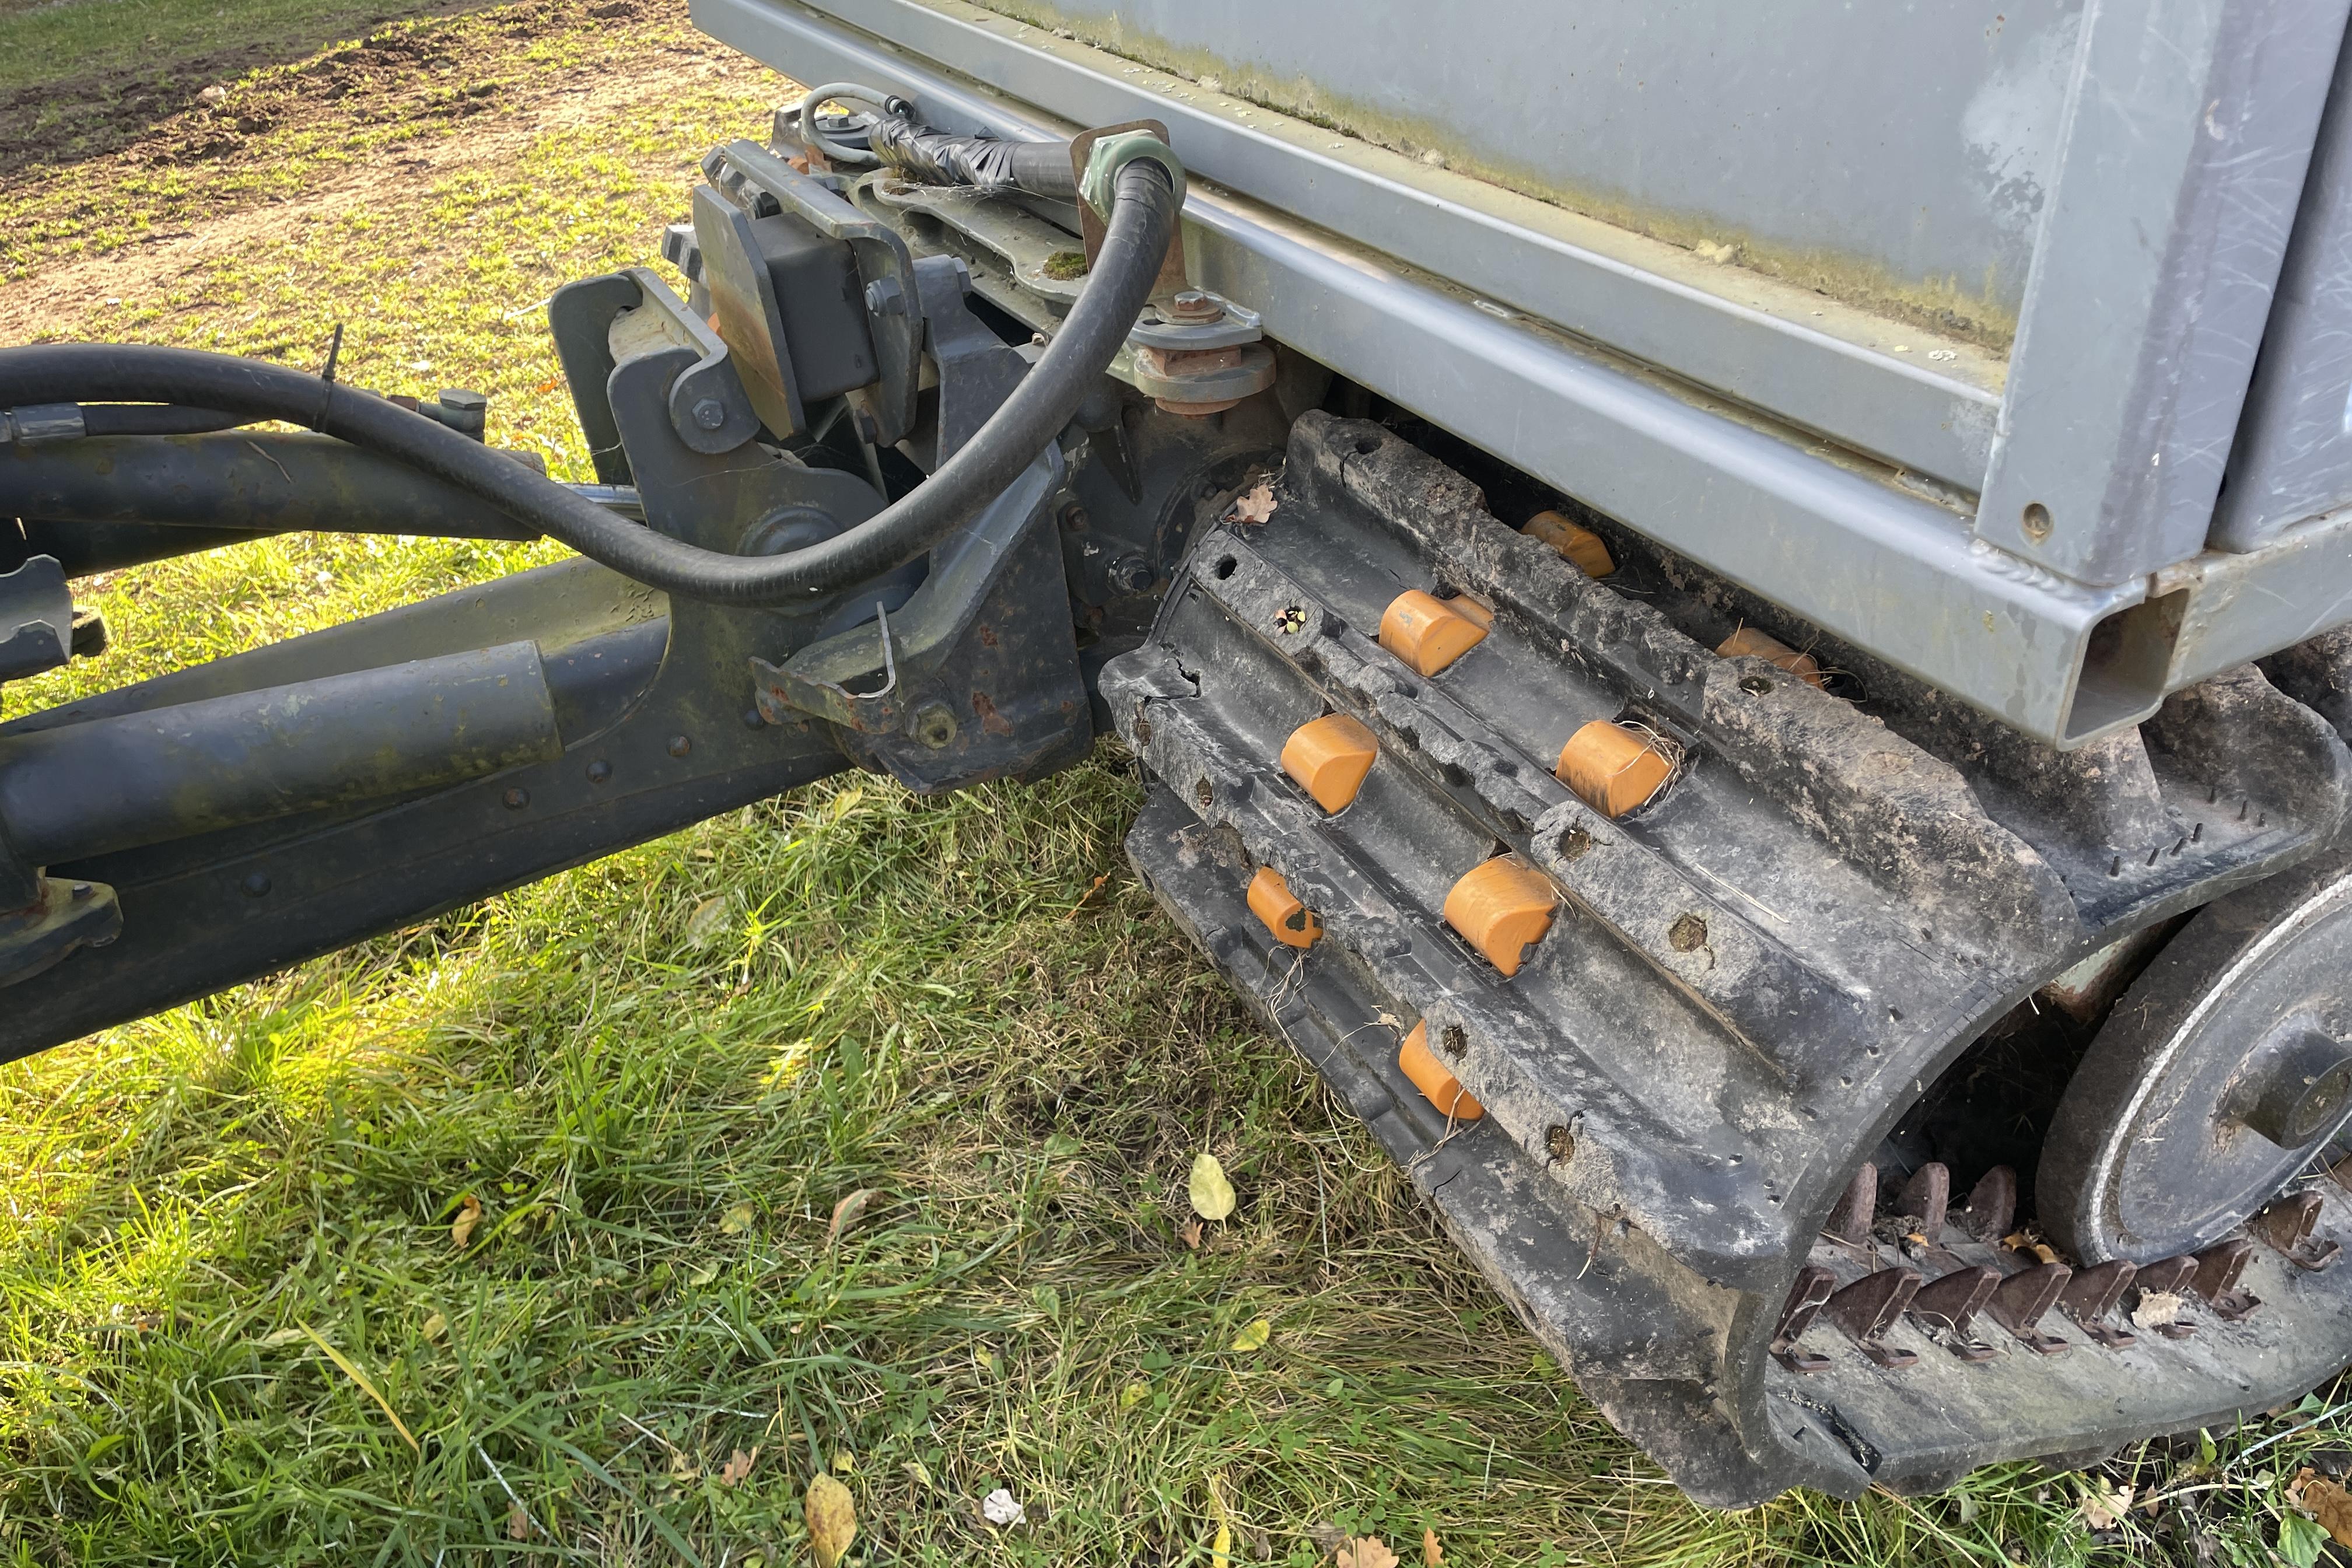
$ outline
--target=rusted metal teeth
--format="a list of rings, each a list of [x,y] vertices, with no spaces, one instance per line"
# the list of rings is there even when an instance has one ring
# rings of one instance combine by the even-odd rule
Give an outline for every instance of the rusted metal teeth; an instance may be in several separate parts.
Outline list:
[[[2060,1336],[2041,1332],[2038,1324],[2071,1280],[2074,1272],[2063,1264],[2046,1262],[2011,1275],[1994,1290],[1985,1308],[1989,1316],[2037,1353],[2047,1355],[2061,1353],[2069,1348],[2069,1342]]]
[[[2017,1179],[2013,1168],[2005,1165],[1992,1167],[1971,1187],[1965,1207],[1951,1215],[1952,1222],[1969,1237],[1990,1247],[2013,1232],[2017,1196]]]
[[[1998,1354],[1994,1348],[1975,1338],[1971,1331],[1975,1315],[1981,1310],[2002,1279],[1998,1269],[1976,1265],[1946,1274],[1917,1289],[1908,1308],[1912,1315],[1948,1336],[1944,1342],[1956,1356],[1971,1363],[1990,1360]]]
[[[2108,1324],[2107,1319],[2137,1273],[2135,1264],[2119,1258],[2076,1270],[2058,1299],[2061,1310],[2099,1344],[2112,1350],[2121,1350],[2137,1342],[2136,1334]]]
[[[1950,1184],[1948,1167],[1938,1162],[1929,1162],[1920,1165],[1905,1184],[1899,1196],[1900,1213],[1920,1219],[1920,1230],[1931,1246],[1937,1242],[1948,1215]]]
[[[1825,1370],[1831,1364],[1825,1355],[1802,1350],[1796,1342],[1814,1321],[1835,1291],[1835,1277],[1828,1268],[1808,1264],[1801,1268],[1780,1319],[1770,1344],[1771,1353],[1792,1373],[1813,1373]]]
[[[1876,1214],[1877,1172],[1874,1164],[1866,1161],[1857,1172],[1823,1226],[1823,1234],[1833,1240],[1855,1247],[1870,1247],[1872,1227]]]
[[[1916,1353],[1884,1342],[1882,1336],[1908,1306],[1923,1282],[1918,1271],[1899,1266],[1876,1271],[1835,1292],[1824,1306],[1825,1314],[1853,1340],[1865,1355],[1884,1369],[1897,1370],[1916,1364]]]
[[[2146,1303],[2151,1296],[2180,1296],[2188,1290],[2189,1279],[2198,1270],[2198,1260],[2192,1256],[2181,1255],[2140,1266],[2133,1280],[2140,1302]],[[2194,1335],[2194,1324],[2177,1321],[2137,1323],[2170,1340],[2185,1340]]]
[[[2253,1234],[2300,1268],[2312,1271],[2326,1268],[2340,1256],[2341,1247],[2334,1240],[2314,1237],[2315,1226],[2322,1210],[2322,1200],[2316,1190],[2309,1190],[2280,1198],[2258,1213],[2249,1224]]]
[[[2233,1237],[2195,1255],[2196,1270],[2189,1281],[2189,1289],[2226,1322],[2241,1320],[2260,1305],[2260,1299],[2239,1288],[2239,1282],[2253,1253],[2253,1243],[2243,1237]]]

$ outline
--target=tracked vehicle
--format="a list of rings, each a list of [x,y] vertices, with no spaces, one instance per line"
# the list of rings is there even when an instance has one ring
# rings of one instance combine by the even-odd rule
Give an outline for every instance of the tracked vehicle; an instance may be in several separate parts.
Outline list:
[[[176,351],[88,344],[0,350],[0,679],[95,651],[72,578],[277,530],[556,538],[581,557],[54,709],[0,726],[0,1056],[19,1057],[852,766],[932,792],[1062,767],[1115,731],[1147,780],[1129,853],[1168,914],[1366,1121],[1504,1297],[1601,1408],[1698,1500],[1747,1505],[1792,1487],[1929,1489],[2000,1458],[2074,1458],[2275,1406],[2352,1360],[2351,1173],[2352,735],[2352,118],[2341,3],[1930,8],[1489,6],[1433,19],[1393,0],[1325,8],[887,0],[696,0],[701,26],[815,89],[757,138],[714,150],[652,268],[572,283],[548,310],[596,476],[565,486],[488,445],[480,397],[405,405],[314,374]]]

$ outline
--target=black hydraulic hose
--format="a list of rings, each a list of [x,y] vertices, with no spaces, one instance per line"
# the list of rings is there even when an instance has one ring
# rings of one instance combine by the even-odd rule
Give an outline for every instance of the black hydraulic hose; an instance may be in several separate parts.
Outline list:
[[[204,434],[234,428],[256,422],[254,416],[232,414],[215,409],[151,404],[86,404],[80,408],[85,437]]]
[[[146,345],[66,344],[0,349],[0,407],[73,400],[173,403],[299,424],[401,461],[456,486],[622,574],[665,592],[714,603],[756,606],[796,603],[856,584],[923,555],[1003,491],[1068,424],[1125,341],[1155,282],[1178,216],[1175,192],[1164,168],[1139,158],[1119,169],[1107,232],[1085,289],[1045,353],[991,419],[926,481],[880,512],[830,540],[778,556],[744,557],[702,549],[628,521],[483,444],[371,394],[260,361]]]

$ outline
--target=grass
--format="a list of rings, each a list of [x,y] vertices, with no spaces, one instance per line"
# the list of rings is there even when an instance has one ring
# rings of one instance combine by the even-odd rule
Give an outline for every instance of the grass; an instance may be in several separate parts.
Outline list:
[[[267,981],[0,1070],[0,1563],[805,1563],[800,1497],[820,1467],[854,1492],[862,1563],[1207,1564],[1222,1512],[1239,1562],[1317,1563],[1317,1524],[1379,1533],[1406,1552],[1433,1527],[1454,1564],[2201,1562],[2310,1561],[2280,1489],[2342,1429],[2293,1412],[2189,1451],[2130,1454],[2091,1479],[2003,1466],[1932,1500],[1791,1498],[1738,1517],[1693,1510],[1592,1411],[1446,1243],[1371,1141],[1282,1045],[1256,1028],[1124,870],[1118,845],[1137,789],[1110,749],[1056,780],[932,801],[854,777],[752,808]],[[542,30],[501,28],[516,8],[417,23],[457,79],[502,82],[513,144],[336,201],[356,136],[371,159],[446,134],[429,102],[375,121],[324,102],[286,121],[302,147],[258,139],[185,174],[170,221],[228,238],[101,297],[60,298],[47,331],[211,346],[308,363],[345,321],[344,377],[390,392],[467,384],[492,393],[492,437],[585,470],[535,303],[563,279],[649,258],[704,146],[758,125],[784,84],[740,64],[709,77],[675,13],[637,17],[633,47],[685,72],[549,129],[534,116],[579,69],[624,69],[604,21],[541,5]],[[85,584],[112,626],[117,651],[4,693],[11,715],[547,558],[547,547],[290,537]],[[1233,1173],[1242,1205],[1194,1251],[1179,1238],[1187,1166],[1205,1147]],[[70,219],[89,193],[57,173],[0,187],[12,223]],[[2116,1485],[2161,1501],[2095,1535],[2081,1501]],[[89,258],[88,230],[24,259],[23,289]],[[1019,1531],[982,1524],[976,1500],[1003,1486],[1028,1508]],[[90,172],[113,193],[157,172],[110,155]],[[1264,1317],[1270,1342],[1236,1351],[1236,1332]]]

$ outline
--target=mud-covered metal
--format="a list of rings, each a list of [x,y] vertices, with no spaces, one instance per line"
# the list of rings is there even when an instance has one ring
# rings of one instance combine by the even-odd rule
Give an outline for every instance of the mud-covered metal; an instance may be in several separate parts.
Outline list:
[[[1455,1236],[1601,1406],[1697,1497],[1748,1503],[1790,1486],[1930,1485],[1991,1458],[2083,1450],[2270,1404],[2336,1370],[2352,1279],[2252,1257],[2262,1311],[2175,1340],[2064,1350],[2068,1269],[2004,1246],[2015,1180],[1971,1170],[1965,1208],[1934,1161],[1855,1177],[1921,1090],[2035,988],[2121,937],[2318,851],[2342,821],[2352,757],[2326,721],[2250,671],[2175,699],[2166,717],[2081,760],[1939,720],[1941,699],[1871,666],[1864,705],[1756,660],[1706,651],[1747,617],[1736,594],[1616,534],[1617,574],[1600,584],[1491,516],[1479,489],[1386,427],[1309,414],[1297,422],[1270,521],[1224,523],[1197,540],[1150,641],[1104,670],[1104,700],[1160,785],[1129,849],[1165,905],[1421,1171]],[[1440,908],[1450,885],[1499,847],[1523,857],[1559,889],[1556,922],[1507,979],[1447,931]],[[1595,718],[1643,724],[1682,758],[1671,787],[1623,821],[1603,818],[1551,777],[1564,738]],[[1489,634],[1434,679],[1404,668],[1373,637],[1387,601],[1411,586],[1491,604]],[[1276,763],[1291,730],[1332,710],[1366,723],[1381,751],[1353,805],[1327,816]],[[1488,1115],[1451,1133],[1393,1069],[1396,1036],[1421,1021]],[[1266,865],[1324,921],[1325,938],[1302,955],[1276,942],[1244,910],[1244,883]],[[2341,1193],[2323,1197],[2322,1232],[2352,1219]],[[1814,1240],[1843,1205],[1842,1239]]]

